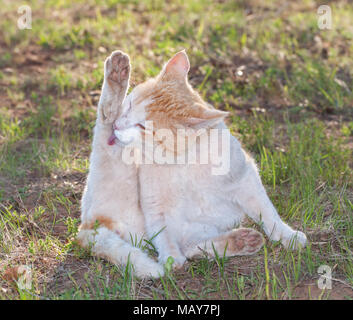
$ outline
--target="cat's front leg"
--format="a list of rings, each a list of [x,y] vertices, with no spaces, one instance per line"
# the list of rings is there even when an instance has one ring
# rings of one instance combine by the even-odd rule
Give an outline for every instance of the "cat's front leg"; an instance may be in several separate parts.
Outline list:
[[[162,165],[154,165],[142,164],[139,168],[139,172],[140,200],[141,208],[145,218],[145,226],[147,233],[158,253],[158,259],[160,263],[165,264],[170,256],[174,259],[173,267],[177,268],[182,266],[186,260],[185,256],[181,251],[178,241],[178,236],[174,232],[175,228],[171,221],[173,215],[171,211],[175,204],[175,195],[170,189],[168,183],[164,183],[170,178],[166,173],[170,170]]]
[[[140,195],[141,206],[145,219],[145,225],[148,237],[150,238],[158,253],[158,260],[161,264],[165,264],[169,257],[173,257],[174,261],[173,268],[180,268],[186,260],[186,258],[181,251],[177,242],[177,241],[171,232],[166,221],[166,215],[163,209],[164,205],[155,200],[155,197],[151,197],[149,193],[152,187],[144,185],[140,187],[142,191]]]
[[[270,239],[274,241],[281,241],[284,247],[296,249],[300,246],[304,247],[306,245],[307,239],[304,233],[293,229],[282,221],[271,201],[267,195],[260,178],[255,165],[252,160],[247,159],[246,170],[242,178],[237,181],[235,185],[236,187],[234,196],[234,200],[239,204],[250,218],[262,225],[265,232]]]
[[[182,267],[186,260],[186,258],[180,250],[180,249],[176,242],[172,241],[171,237],[167,235],[163,235],[160,237],[154,241],[154,242],[159,253],[158,256],[158,260],[163,266],[167,261],[169,257],[173,257],[173,269],[178,269]]]
[[[158,252],[158,261],[164,265],[167,261],[169,257],[172,257],[174,261],[173,266],[176,269],[182,267],[182,266],[186,260],[186,258],[181,251],[177,242],[173,236],[169,231],[169,229],[165,222],[164,214],[159,212],[155,210],[147,209],[144,207],[142,207],[145,216],[146,228],[149,237],[152,241],[155,247]]]
[[[105,60],[104,67],[104,77],[101,95],[98,106],[98,119],[100,123],[111,125],[117,118],[121,109],[121,106],[126,96],[126,93],[129,85],[130,69],[130,60],[128,55],[120,51],[115,51]]]

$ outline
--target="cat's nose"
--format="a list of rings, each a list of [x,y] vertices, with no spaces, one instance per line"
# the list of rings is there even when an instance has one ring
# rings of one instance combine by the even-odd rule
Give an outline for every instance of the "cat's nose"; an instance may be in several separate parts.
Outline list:
[[[113,123],[113,129],[115,130],[119,130],[118,125],[117,127],[116,123]]]

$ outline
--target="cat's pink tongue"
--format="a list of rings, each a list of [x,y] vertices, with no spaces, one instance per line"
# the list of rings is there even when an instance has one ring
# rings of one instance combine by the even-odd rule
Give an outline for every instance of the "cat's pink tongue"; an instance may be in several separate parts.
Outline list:
[[[114,145],[116,137],[114,133],[114,131],[108,139],[108,143],[107,141],[108,145],[112,146],[110,145]]]

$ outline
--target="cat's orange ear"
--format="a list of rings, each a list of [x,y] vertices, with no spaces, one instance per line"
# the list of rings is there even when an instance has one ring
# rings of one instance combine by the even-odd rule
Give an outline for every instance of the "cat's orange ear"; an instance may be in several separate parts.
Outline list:
[[[190,66],[189,60],[185,50],[183,50],[174,55],[174,57],[169,60],[164,69],[164,73],[172,77],[180,77],[185,78],[189,72]]]
[[[210,128],[216,125],[225,119],[229,114],[228,112],[212,109],[207,108],[201,104],[196,103],[188,110],[189,116],[183,119],[184,124],[188,126],[196,129],[203,128]]]

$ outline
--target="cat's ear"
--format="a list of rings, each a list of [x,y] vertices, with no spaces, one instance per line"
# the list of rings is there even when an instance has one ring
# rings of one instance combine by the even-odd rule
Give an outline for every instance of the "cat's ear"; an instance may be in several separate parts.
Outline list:
[[[165,66],[163,71],[162,72],[170,77],[173,77],[186,78],[190,68],[190,65],[188,57],[184,49],[176,54],[171,58]]]
[[[221,110],[211,109],[207,108],[201,104],[197,103],[190,108],[189,112],[189,116],[183,119],[184,124],[195,129],[205,128],[209,128],[215,126],[226,118],[230,113]]]

